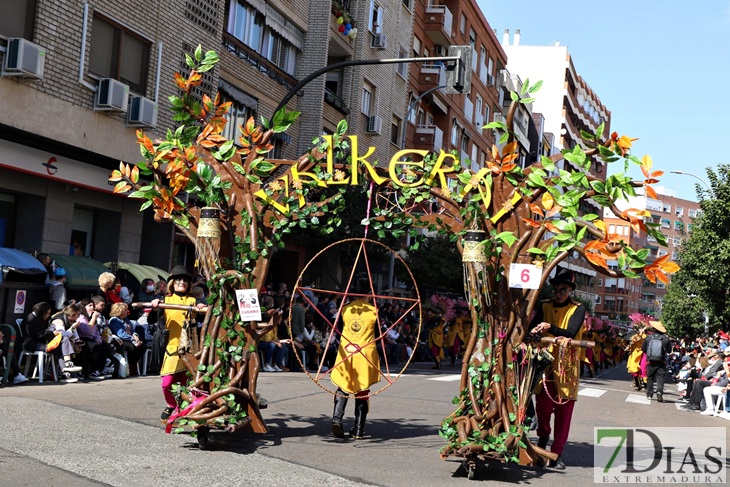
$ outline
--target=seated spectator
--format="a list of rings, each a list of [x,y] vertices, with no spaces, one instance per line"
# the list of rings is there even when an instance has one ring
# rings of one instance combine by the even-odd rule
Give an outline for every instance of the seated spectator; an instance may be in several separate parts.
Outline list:
[[[91,295],[97,295],[103,297],[107,303],[111,306],[112,304],[122,302],[121,298],[114,288],[116,279],[115,275],[110,272],[104,272],[98,277],[99,288]]]
[[[123,302],[129,306],[133,301],[134,297],[134,293],[130,292],[129,288],[127,286],[127,272],[124,270],[119,270],[116,275],[115,279],[114,288],[116,292],[119,296],[122,302]]]
[[[71,374],[81,371],[81,367],[76,365],[72,361],[72,356],[74,352],[73,346],[69,337],[73,335],[73,330],[77,326],[75,320],[70,333],[56,331],[55,327],[50,322],[52,306],[44,302],[34,305],[31,312],[23,322],[26,337],[22,347],[26,352],[46,351],[46,345],[58,335],[62,335],[60,345],[50,352],[58,362],[61,372],[61,382],[68,383],[78,382],[78,378],[72,376]]]
[[[118,301],[111,306],[109,325],[110,330],[116,338],[113,342],[118,353],[122,354],[125,350],[130,367],[130,375],[139,375],[137,368],[138,363],[143,357],[146,352],[145,333],[144,328],[128,319],[128,308],[126,304]]]
[[[722,369],[717,372],[717,376],[712,380],[710,385],[704,388],[703,393],[705,404],[705,409],[700,413],[704,415],[714,415],[714,396],[718,396],[721,394],[725,394],[728,389],[728,377],[730,373],[730,368],[728,362],[730,359],[730,349],[724,356],[722,360]]]
[[[161,299],[164,297],[157,294],[155,290],[156,289],[154,281],[148,277],[142,280],[140,286],[140,290],[136,300],[138,302],[145,303],[149,303],[156,299]],[[138,324],[147,324],[150,309],[143,309],[140,313],[138,319]]]
[[[79,318],[80,324],[77,329],[78,335],[84,343],[84,349],[82,353],[85,364],[84,372],[87,378],[94,380],[103,380],[112,377],[111,370],[104,370],[110,365],[113,358],[114,348],[108,343],[103,341],[100,330],[101,326],[97,323],[103,318],[99,312],[95,310],[96,303],[91,299],[83,299],[80,304],[80,313]]]
[[[279,340],[277,326],[274,326],[271,330],[262,336],[259,342],[259,349],[264,352],[264,362],[262,369],[267,372],[281,372],[286,368],[284,362],[289,352],[287,340]],[[268,311],[274,309],[274,299],[270,296],[266,296],[261,301],[262,306]]]

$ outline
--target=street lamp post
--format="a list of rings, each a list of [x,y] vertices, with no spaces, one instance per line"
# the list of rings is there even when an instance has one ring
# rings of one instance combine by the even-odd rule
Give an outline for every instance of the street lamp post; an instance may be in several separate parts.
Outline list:
[[[710,186],[705,180],[694,174],[684,171],[678,170],[676,171],[670,171],[672,174],[687,175],[695,178],[704,184],[708,191],[712,191]]]

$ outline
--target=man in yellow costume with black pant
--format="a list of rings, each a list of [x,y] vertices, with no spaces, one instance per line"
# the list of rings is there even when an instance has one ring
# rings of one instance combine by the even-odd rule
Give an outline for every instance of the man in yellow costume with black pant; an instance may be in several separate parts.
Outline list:
[[[364,295],[372,293],[368,279],[359,279],[357,284],[355,293],[357,297],[343,308],[341,316],[343,324],[335,367],[331,370],[331,380],[338,388],[334,401],[334,409],[332,421],[332,433],[339,438],[345,437],[342,422],[349,395],[355,395],[355,420],[350,433],[353,438],[363,438],[364,427],[369,407],[369,389],[371,385],[380,381],[379,358],[375,338],[380,336],[376,308],[368,301],[369,297]]]
[[[539,438],[537,446],[546,448],[551,433],[550,418],[555,415],[551,451],[559,456],[549,465],[555,468],[566,469],[562,457],[563,450],[568,438],[574,405],[577,399],[580,370],[580,353],[570,347],[562,347],[558,344],[551,346],[550,351],[554,358],[552,365],[552,371],[545,374],[545,382],[536,397],[536,411],[538,420],[537,433]],[[570,294],[576,287],[571,271],[562,268],[550,282],[553,288],[554,298],[539,304],[530,326],[532,334],[548,334],[558,338],[581,339],[583,323],[586,311],[582,304],[574,302],[570,299]]]

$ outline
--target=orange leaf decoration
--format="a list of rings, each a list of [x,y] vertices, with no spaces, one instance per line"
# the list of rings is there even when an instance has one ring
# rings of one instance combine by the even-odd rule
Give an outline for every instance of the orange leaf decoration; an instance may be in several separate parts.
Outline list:
[[[538,205],[530,203],[529,206],[532,212],[542,216],[544,215],[543,211]]]
[[[502,168],[502,171],[505,172],[509,172],[516,168],[517,166],[517,165],[513,163],[508,163],[510,164],[504,164]]]
[[[541,226],[540,223],[534,220],[522,217],[522,220],[528,225],[532,227],[537,228]]]
[[[503,147],[502,152],[503,157],[504,157],[510,154],[514,154],[517,150],[517,142],[514,142],[514,141],[507,144]]]
[[[603,268],[608,268],[607,260],[598,254],[591,252],[585,252],[585,256],[588,261],[595,265],[599,266]]]
[[[558,234],[559,233],[561,233],[559,229],[553,224],[549,222],[547,222],[546,221],[545,226],[550,232]]]
[[[665,273],[658,269],[655,272],[657,279],[663,283],[668,285],[669,284],[669,280]]]
[[[131,174],[131,179],[132,183],[136,184],[139,180],[139,170],[138,166],[135,165],[132,169]]]
[[[646,185],[645,187],[645,191],[647,196],[653,199],[658,199],[658,196],[654,189],[650,186]]]
[[[546,213],[546,217],[551,217],[555,215],[561,211],[562,210],[562,206],[556,204]]]

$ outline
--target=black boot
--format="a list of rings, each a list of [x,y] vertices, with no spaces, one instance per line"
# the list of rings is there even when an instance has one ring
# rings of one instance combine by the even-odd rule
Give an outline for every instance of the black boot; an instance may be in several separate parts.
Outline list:
[[[434,369],[441,369],[441,364],[439,359],[438,358],[434,358],[435,364],[435,366],[431,368]]]
[[[368,411],[369,411],[369,399],[356,399],[355,406],[355,418],[353,426],[350,432],[351,436],[356,439],[362,438],[364,434],[364,427]]]
[[[547,437],[539,437],[538,441],[537,446],[543,449],[545,449],[547,446],[549,440],[549,436]]]
[[[334,399],[334,410],[332,420],[332,433],[339,438],[344,438],[344,430],[342,424],[345,410],[348,400],[348,398],[339,388],[337,394]]]

